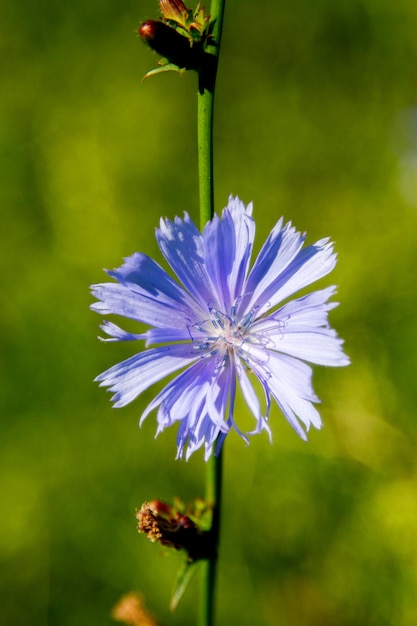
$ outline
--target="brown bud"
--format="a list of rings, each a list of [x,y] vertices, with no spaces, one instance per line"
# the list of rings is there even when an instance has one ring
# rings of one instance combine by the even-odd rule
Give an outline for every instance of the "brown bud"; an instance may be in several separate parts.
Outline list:
[[[136,514],[138,522],[138,531],[147,535],[149,540],[153,542],[159,542],[164,546],[178,550],[183,549],[188,553],[189,560],[192,561],[211,557],[213,553],[213,549],[210,532],[201,530],[191,518],[186,515],[179,513],[175,508],[159,501],[153,501],[151,502],[145,502]]]

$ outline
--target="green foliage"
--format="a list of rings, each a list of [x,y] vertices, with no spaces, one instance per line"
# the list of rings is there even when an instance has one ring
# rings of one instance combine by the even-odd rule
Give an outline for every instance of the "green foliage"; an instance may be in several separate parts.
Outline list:
[[[246,450],[238,436],[228,439],[225,451],[224,509],[219,580],[219,623],[243,626],[413,626],[417,621],[417,522],[415,450],[417,436],[416,331],[417,190],[416,153],[417,12],[414,0],[329,0],[262,3],[240,0],[227,5],[215,110],[216,203],[219,210],[231,192],[254,204],[260,242],[281,214],[309,233],[309,242],[328,235],[336,240],[340,261],[334,277],[342,306],[332,314],[332,323],[346,340],[351,367],[317,372],[316,381],[325,427],[306,444],[299,440],[275,409],[272,415],[273,446],[258,436]],[[135,511],[146,499],[203,496],[203,459],[197,455],[187,463],[175,462],[175,433],[167,432],[155,441],[152,416],[139,432],[136,422],[151,392],[128,408],[112,410],[107,395],[91,381],[99,372],[133,353],[133,345],[104,345],[96,340],[100,318],[89,311],[88,285],[105,279],[101,267],[115,267],[134,250],[157,254],[152,235],[160,215],[172,218],[186,209],[198,223],[196,144],[196,75],[169,73],[142,84],[141,78],[156,59],[134,34],[141,20],[157,16],[156,1],[43,3],[5,0],[1,7],[0,194],[2,271],[0,537],[2,622],[16,626],[70,626],[111,624],[110,611],[120,596],[134,588],[146,596],[147,605],[163,624],[194,625],[196,588],[186,594],[173,616],[167,606],[181,555],[167,555],[136,533]]]

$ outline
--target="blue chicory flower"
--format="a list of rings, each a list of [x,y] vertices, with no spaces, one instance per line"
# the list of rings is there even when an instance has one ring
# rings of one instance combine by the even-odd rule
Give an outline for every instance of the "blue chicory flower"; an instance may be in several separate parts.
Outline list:
[[[335,267],[336,257],[328,238],[303,248],[305,237],[280,219],[266,240],[251,269],[249,268],[255,232],[251,203],[246,207],[239,199],[231,196],[221,218],[214,216],[201,233],[187,214],[172,221],[162,219],[156,237],[163,256],[178,278],[178,283],[159,265],[145,254],[135,253],[118,269],[106,272],[117,282],[93,285],[92,291],[99,301],[91,306],[98,313],[119,315],[150,325],[150,330],[140,334],[132,334],[107,321],[101,327],[109,337],[107,341],[146,340],[146,349],[100,374],[96,380],[111,390],[115,407],[125,406],[153,384],[179,370],[184,370],[167,384],[149,404],[142,415],[141,423],[151,411],[157,410],[158,433],[178,421],[177,458],[187,458],[204,444],[206,460],[214,449],[217,455],[229,430],[233,428],[248,442],[248,435],[265,430],[270,434],[268,422],[272,397],[299,436],[306,441],[305,427],[321,428],[321,419],[313,403],[320,402],[312,388],[312,369],[306,362],[329,366],[344,366],[350,362],[342,350],[342,341],[328,324],[328,312],[338,304],[327,300],[335,293],[335,287],[328,287],[294,299],[287,300],[301,289],[328,274]],[[234,420],[234,409],[237,383],[257,424],[251,433],[243,434]],[[251,374],[259,381],[264,397],[263,409],[251,380]]]

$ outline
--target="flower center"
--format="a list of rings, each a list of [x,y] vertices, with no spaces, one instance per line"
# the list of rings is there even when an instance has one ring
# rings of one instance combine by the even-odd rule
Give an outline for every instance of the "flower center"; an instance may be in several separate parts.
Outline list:
[[[190,330],[194,346],[194,350],[199,353],[202,358],[217,355],[221,361],[234,353],[242,357],[244,344],[250,341],[256,341],[256,334],[250,334],[249,330],[255,314],[255,309],[252,310],[242,318],[238,319],[235,313],[235,307],[232,307],[230,315],[224,313],[215,309],[210,309],[211,317],[208,319],[193,325]]]

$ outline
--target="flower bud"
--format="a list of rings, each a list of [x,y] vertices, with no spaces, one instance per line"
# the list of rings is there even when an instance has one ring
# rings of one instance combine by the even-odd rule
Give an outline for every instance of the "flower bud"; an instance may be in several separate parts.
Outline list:
[[[174,21],[186,29],[189,16],[192,11],[187,8],[181,0],[159,0],[161,10],[163,17],[167,20]]]
[[[201,62],[203,52],[201,46],[198,44],[191,45],[190,39],[182,35],[169,25],[159,20],[148,20],[142,24],[138,30],[138,33],[144,42],[152,49],[166,59],[170,63],[175,65],[180,68],[197,70]]]

